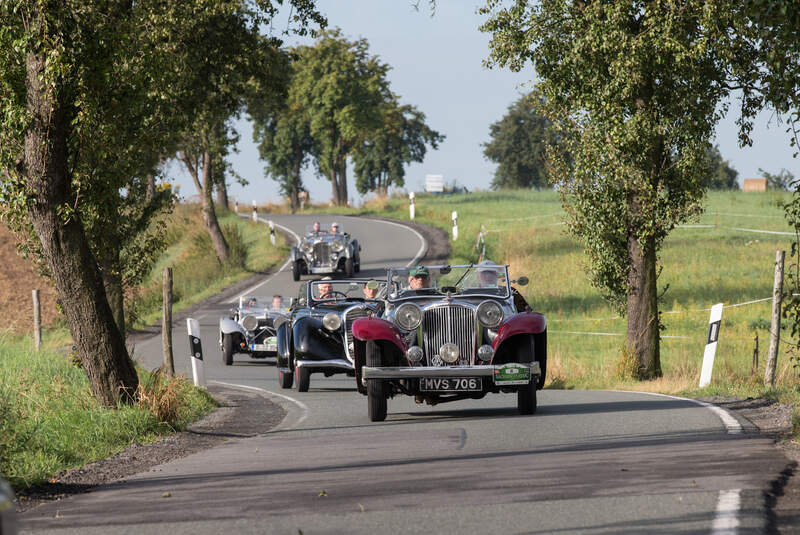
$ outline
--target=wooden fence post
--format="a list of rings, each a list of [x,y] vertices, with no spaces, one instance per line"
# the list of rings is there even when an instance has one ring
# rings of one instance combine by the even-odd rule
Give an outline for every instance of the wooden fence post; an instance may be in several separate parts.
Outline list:
[[[163,292],[162,315],[162,337],[163,359],[163,368],[170,376],[174,376],[175,373],[172,346],[172,268],[165,267],[163,273]]]
[[[765,372],[765,385],[774,386],[775,380],[775,373],[777,365],[777,357],[779,349],[781,321],[780,322],[781,312],[782,290],[785,251],[779,249],[776,253],[775,274],[774,279],[771,323],[770,334],[770,343]]]
[[[36,351],[39,351],[41,344],[42,337],[41,328],[41,312],[39,290],[37,289],[32,290],[33,308],[34,343]]]

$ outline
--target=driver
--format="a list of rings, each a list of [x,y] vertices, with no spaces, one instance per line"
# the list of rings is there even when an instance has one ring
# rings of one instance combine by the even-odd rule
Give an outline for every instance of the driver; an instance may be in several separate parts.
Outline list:
[[[413,290],[417,295],[436,294],[436,289],[431,287],[431,281],[428,269],[421,265],[417,265],[409,270],[409,275],[408,280],[409,286],[408,290]]]
[[[317,286],[318,295],[318,299],[328,299],[333,297],[333,293],[332,284],[329,282],[320,282]],[[329,277],[324,277],[321,281],[330,281],[333,280]]]
[[[339,233],[339,225],[336,221],[331,224],[330,233],[337,234]]]
[[[314,221],[312,229],[314,234],[318,234],[320,233],[320,229],[321,227],[319,221]]]
[[[271,308],[277,310],[279,310],[283,308],[282,296],[278,295],[274,295],[272,299],[272,303]]]
[[[378,294],[379,286],[376,281],[368,281],[363,288],[363,291],[365,299],[376,299]]]

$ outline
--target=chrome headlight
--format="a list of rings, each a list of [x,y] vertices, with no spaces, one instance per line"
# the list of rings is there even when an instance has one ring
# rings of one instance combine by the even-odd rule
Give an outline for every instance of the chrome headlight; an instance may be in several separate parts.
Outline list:
[[[477,317],[479,322],[486,327],[493,328],[497,326],[502,322],[504,317],[503,310],[497,302],[487,300],[480,304],[477,309]]]
[[[491,345],[483,345],[478,348],[477,355],[480,360],[486,362],[491,361],[494,353],[493,349]]]
[[[336,252],[340,252],[344,249],[344,245],[343,242],[336,240],[338,241],[333,241],[331,244],[331,249]]]
[[[407,351],[406,356],[408,360],[415,363],[421,361],[423,357],[423,351],[421,347],[417,346],[411,346]]]
[[[445,343],[440,347],[439,357],[445,362],[451,364],[457,361],[459,357],[459,349],[457,345],[450,343]]]
[[[396,310],[394,318],[395,323],[402,329],[408,331],[416,329],[421,322],[422,316],[422,310],[416,305],[412,303],[406,303],[399,306]]]
[[[313,251],[313,245],[312,243],[308,241],[304,241],[301,245],[301,249],[304,253],[309,254]]]
[[[330,331],[334,331],[340,328],[342,321],[340,315],[333,313],[327,313],[323,318],[322,322],[324,327]]]
[[[242,318],[241,323],[244,328],[249,331],[253,331],[257,329],[258,325],[258,318],[254,315],[247,315]]]

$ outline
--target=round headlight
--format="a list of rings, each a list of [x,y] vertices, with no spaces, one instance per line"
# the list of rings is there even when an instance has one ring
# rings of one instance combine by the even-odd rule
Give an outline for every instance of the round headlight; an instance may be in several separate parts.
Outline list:
[[[327,313],[323,318],[322,322],[324,327],[329,330],[332,331],[339,329],[342,323],[341,317],[335,313]]]
[[[340,241],[332,241],[331,246],[332,250],[336,252],[341,252],[344,248],[344,244]]]
[[[313,245],[310,241],[306,241],[301,244],[301,250],[305,253],[309,254],[313,251]]]
[[[488,345],[483,345],[478,348],[477,354],[478,358],[482,361],[487,362],[491,360],[493,356],[493,351],[492,346]]]
[[[401,329],[409,331],[416,329],[420,324],[422,317],[422,311],[418,306],[412,303],[406,303],[399,306],[396,311],[394,318],[395,322]]]
[[[502,309],[499,304],[494,301],[484,301],[477,307],[477,314],[478,320],[483,326],[491,328],[498,326],[503,320],[504,315]]]
[[[255,330],[258,326],[258,320],[256,316],[252,315],[247,315],[242,318],[241,323],[246,330],[251,331]]]
[[[417,346],[413,346],[408,349],[406,355],[408,360],[415,363],[421,361],[423,357],[423,351],[421,347]]]
[[[446,343],[441,346],[439,355],[442,360],[447,363],[451,364],[457,361],[459,357],[459,348],[454,344],[450,343]]]

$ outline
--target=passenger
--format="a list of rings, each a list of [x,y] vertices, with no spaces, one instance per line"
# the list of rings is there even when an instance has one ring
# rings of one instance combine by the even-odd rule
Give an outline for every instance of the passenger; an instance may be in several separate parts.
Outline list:
[[[334,234],[338,234],[340,232],[339,229],[339,225],[337,222],[333,222],[331,225],[330,232]]]
[[[272,299],[272,307],[270,308],[277,310],[281,310],[283,307],[283,303],[282,296],[278,295],[274,295]]]
[[[376,299],[378,294],[379,286],[376,281],[368,281],[363,288],[363,291],[365,299]]]
[[[313,232],[314,234],[318,234],[320,233],[320,229],[321,227],[319,221],[315,221],[313,224]]]
[[[409,275],[408,280],[409,286],[408,290],[413,290],[418,295],[436,294],[436,289],[431,287],[431,281],[428,269],[420,264],[409,270]]]
[[[488,260],[484,260],[477,267],[477,277],[480,288],[496,288],[497,286],[498,276],[497,265]]]

